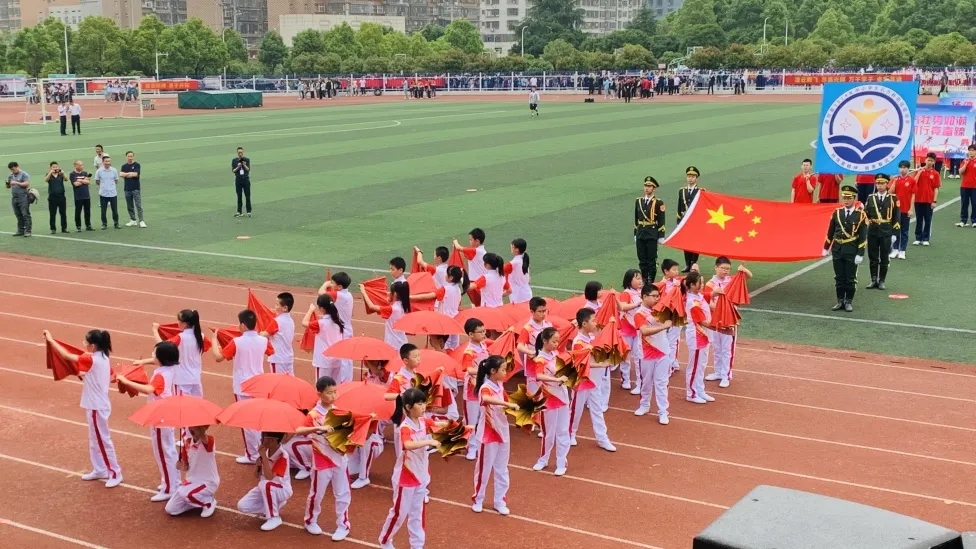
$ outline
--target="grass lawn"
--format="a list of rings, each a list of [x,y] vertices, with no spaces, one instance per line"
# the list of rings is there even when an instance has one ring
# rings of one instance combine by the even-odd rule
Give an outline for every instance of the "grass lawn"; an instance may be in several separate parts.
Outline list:
[[[643,177],[651,173],[663,184],[659,192],[673,212],[686,165],[698,166],[703,188],[736,195],[784,199],[801,160],[814,154],[808,143],[816,136],[818,106],[806,104],[667,103],[545,103],[540,118],[530,118],[523,105],[510,103],[440,103],[436,101],[285,111],[255,111],[137,120],[87,121],[84,138],[58,137],[56,126],[3,128],[0,143],[6,161],[17,160],[41,189],[48,162],[58,160],[66,171],[77,157],[90,166],[96,142],[104,145],[118,167],[131,148],[143,166],[143,201],[149,228],[87,233],[63,239],[0,240],[0,251],[312,286],[321,283],[325,264],[353,267],[353,280],[369,278],[395,254],[408,258],[412,244],[430,251],[477,226],[487,230],[487,248],[507,256],[511,238],[526,238],[532,260],[532,281],[539,294],[562,296],[556,288],[579,289],[592,277],[619,288],[622,271],[637,266],[631,232],[633,199],[640,194]],[[887,280],[890,292],[909,294],[909,300],[890,300],[886,292],[860,291],[854,315],[829,314],[834,298],[830,265],[821,266],[759,295],[745,316],[743,337],[969,362],[976,319],[951,282],[970,280],[976,229],[956,229],[957,203],[935,215],[933,247],[909,249],[909,260],[895,263]],[[235,199],[230,162],[238,145],[252,158],[253,219],[234,219]],[[806,264],[753,264],[752,290],[792,273]],[[46,202],[34,207],[34,234],[47,235]],[[108,242],[227,254],[223,257],[91,242]],[[16,227],[11,209],[0,207],[0,229],[11,231]],[[852,319],[963,329],[958,331],[857,322]],[[957,197],[958,181],[949,180],[942,202]],[[660,257],[680,258],[680,252],[663,249]],[[271,262],[229,256],[249,256],[289,261]],[[710,260],[702,258],[702,271],[710,272]],[[598,270],[596,275],[579,274],[584,267]],[[128,221],[120,196],[121,222]],[[807,316],[777,314],[771,311],[812,314]]]

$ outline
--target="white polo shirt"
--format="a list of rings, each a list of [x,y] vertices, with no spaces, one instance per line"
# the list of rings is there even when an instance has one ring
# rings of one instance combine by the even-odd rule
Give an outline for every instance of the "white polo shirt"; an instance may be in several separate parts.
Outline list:
[[[242,394],[241,389],[242,383],[255,376],[264,373],[264,365],[265,357],[274,354],[274,349],[268,338],[260,335],[255,331],[248,331],[235,338],[223,348],[221,352],[224,358],[228,360],[233,360],[233,390],[235,394]]]

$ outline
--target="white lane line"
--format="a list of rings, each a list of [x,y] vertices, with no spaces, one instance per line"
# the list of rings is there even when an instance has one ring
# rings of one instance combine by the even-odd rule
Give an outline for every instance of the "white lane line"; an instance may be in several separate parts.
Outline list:
[[[948,327],[924,325],[919,324],[856,318],[848,316],[843,316],[837,315],[833,316],[789,311],[784,311],[747,307],[743,307],[739,310],[749,313],[762,313],[829,320],[840,321],[910,328],[928,330],[960,333],[969,334],[976,334],[976,330],[961,328]]]
[[[0,525],[4,525],[16,528],[33,533],[38,534],[67,542],[90,549],[110,549],[104,546],[91,543],[75,538],[56,533],[51,531],[38,528],[3,518],[0,518]]]

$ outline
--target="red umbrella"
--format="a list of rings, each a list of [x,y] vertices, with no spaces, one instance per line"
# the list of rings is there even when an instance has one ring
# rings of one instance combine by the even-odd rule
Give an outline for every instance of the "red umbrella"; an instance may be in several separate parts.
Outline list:
[[[262,398],[242,399],[232,404],[222,411],[216,418],[219,423],[230,426],[266,432],[294,433],[297,428],[305,425],[305,415],[292,406],[283,402]]]
[[[183,331],[180,328],[178,323],[168,323],[166,324],[161,324],[156,327],[156,331],[159,337],[164,341],[166,341],[179,334]]]
[[[573,340],[578,332],[578,328],[572,323],[557,316],[546,318],[559,332],[560,349],[567,349],[571,348]]]
[[[393,325],[394,329],[399,330],[412,335],[420,334],[429,335],[442,335],[463,334],[463,328],[456,320],[439,312],[422,310],[406,314]]]
[[[507,330],[489,346],[488,351],[490,355],[498,355],[506,359],[509,363],[508,371],[506,381],[523,369],[521,353],[517,349],[517,337],[514,332]],[[473,366],[477,367],[477,363]]]
[[[724,329],[736,327],[742,318],[731,301],[726,294],[719,294],[716,302],[716,306],[712,311],[712,327],[719,329]]]
[[[140,426],[147,427],[168,427],[181,428],[215,424],[222,409],[217,405],[199,397],[187,395],[178,395],[154,401],[140,408],[129,419]]]
[[[443,374],[462,381],[464,374],[464,369],[459,361],[447,354],[429,349],[421,349],[420,354],[421,365],[417,368],[416,372],[422,375],[427,376],[431,376],[436,369],[443,367],[444,369]]]
[[[270,373],[264,373],[250,378],[240,386],[244,394],[257,398],[266,398],[286,403],[300,410],[313,408],[320,400],[313,386],[308,382],[295,376]]]
[[[122,370],[121,373],[125,378],[132,382],[142,384],[149,384],[149,379],[142,365],[131,365],[126,369]],[[118,389],[120,394],[128,394],[131,399],[140,393],[128,385],[122,383],[118,383]]]
[[[732,304],[737,305],[749,305],[751,300],[746,283],[746,277],[744,273],[738,271],[732,278],[725,289],[725,293]]]
[[[475,307],[460,311],[454,318],[462,327],[467,320],[471,318],[476,318],[482,321],[487,330],[503,331],[513,325],[512,320],[502,311],[498,308]]]
[[[386,400],[387,390],[385,386],[364,381],[351,381],[340,384],[337,388],[338,396],[334,404],[334,408],[355,414],[362,415],[376,414],[377,418],[385,420],[391,417],[395,408],[395,402]]]
[[[612,290],[605,293],[601,300],[601,305],[595,316],[595,322],[600,329],[609,324],[611,318],[619,321],[619,294]]]
[[[400,361],[399,351],[393,348],[383,341],[365,336],[357,336],[342,340],[326,349],[323,354],[330,357],[357,360],[383,361],[396,362]]]

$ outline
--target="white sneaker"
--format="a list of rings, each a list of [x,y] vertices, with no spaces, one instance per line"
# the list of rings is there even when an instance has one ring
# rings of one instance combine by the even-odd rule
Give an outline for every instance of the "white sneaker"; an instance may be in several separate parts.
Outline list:
[[[370,479],[366,478],[357,478],[351,485],[351,489],[359,489],[363,488],[367,486],[371,483]]]
[[[295,480],[303,480],[307,479],[311,476],[310,471],[306,470],[299,470],[295,475]]]
[[[658,420],[659,424],[664,425],[668,425],[669,423],[669,416],[665,414],[661,414],[663,415],[659,415],[659,419]]]
[[[633,395],[639,395],[640,393],[640,388],[639,386],[635,386],[630,390],[630,394]]]
[[[889,253],[889,258],[895,258],[898,256],[899,252],[898,250],[892,250],[890,254]]]
[[[543,439],[543,434],[541,430],[539,430],[537,434],[537,437],[541,439],[542,437]]]
[[[608,441],[604,441],[606,442],[598,443],[598,446],[606,451],[611,452],[616,452],[617,450],[615,446],[610,442]]]
[[[922,246],[930,246],[930,242],[928,241],[923,241],[922,244]]]
[[[717,381],[721,379],[721,376],[715,373],[705,375],[704,380],[707,381]]]
[[[133,227],[138,225],[138,222],[134,220],[132,220],[124,225],[127,227]]]
[[[698,404],[704,404],[708,402],[704,398],[698,397],[694,398],[686,398],[687,401],[690,402]]]
[[[93,471],[80,476],[81,480],[85,481],[104,480],[108,478],[108,473],[100,473]]]
[[[532,468],[535,471],[542,471],[547,466],[546,462],[540,460],[535,463]]]
[[[914,240],[912,244],[917,246],[921,244],[921,241],[917,240],[915,242]]]
[[[429,495],[426,495],[424,499],[424,503],[429,505],[430,499]]]
[[[899,251],[897,256],[898,258],[898,259],[902,260],[906,259],[906,253],[903,251]]]
[[[563,476],[567,473],[567,468],[565,467],[557,467],[554,472],[554,476]]]
[[[164,484],[160,484],[157,486],[157,490],[158,492],[163,490],[165,487],[165,485]]]
[[[477,458],[477,454],[475,453],[467,453],[466,455],[466,459],[469,461],[475,461]]]
[[[339,542],[344,540],[350,533],[349,529],[345,528],[337,528],[331,537],[332,542]]]
[[[631,390],[632,386],[629,380],[625,381],[623,381],[621,386],[623,390]]]
[[[962,222],[958,222],[953,225],[956,227],[965,227],[966,225],[966,224]]]
[[[714,402],[715,400],[715,398],[705,393],[703,393],[701,398],[708,402]]]
[[[114,488],[120,485],[123,481],[123,477],[119,473],[115,478],[109,479],[106,483],[105,488]]]
[[[139,227],[142,228],[147,228],[146,222],[142,221],[140,222],[139,223]]]
[[[263,531],[271,531],[279,527],[282,523],[282,519],[278,516],[269,519],[259,528]]]
[[[577,440],[575,436],[571,436],[570,443],[571,446],[577,446],[578,444]]]
[[[635,416],[643,416],[649,413],[649,409],[644,407],[639,407],[634,413]]]
[[[498,514],[502,516],[507,516],[511,513],[508,507],[504,505],[497,505],[496,504],[495,509]]]
[[[254,460],[245,456],[238,456],[235,461],[239,464],[248,465],[252,465],[256,464],[256,460]]]
[[[217,503],[215,499],[210,502],[209,506],[203,507],[201,514],[201,518],[207,518],[211,517],[214,513],[217,507]]]
[[[478,513],[482,513],[483,511],[483,504],[481,503],[477,503],[477,502],[473,504],[471,508],[473,512]]]
[[[163,502],[167,501],[172,497],[170,493],[161,491],[151,497],[150,500],[152,502]]]
[[[719,384],[720,389],[721,388],[728,388],[730,384],[730,380],[726,379],[722,379]]]
[[[315,523],[311,523],[304,526],[307,532],[313,535],[321,535],[324,533],[320,526]]]

